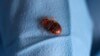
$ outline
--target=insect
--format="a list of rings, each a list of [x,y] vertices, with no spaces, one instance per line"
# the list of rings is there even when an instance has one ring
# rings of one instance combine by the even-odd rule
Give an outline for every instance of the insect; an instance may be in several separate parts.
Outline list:
[[[40,22],[43,28],[49,32],[50,32],[55,35],[60,35],[62,31],[62,29],[60,25],[57,21],[53,20],[54,18],[53,17],[49,18],[48,17],[44,17],[41,21],[42,22]]]

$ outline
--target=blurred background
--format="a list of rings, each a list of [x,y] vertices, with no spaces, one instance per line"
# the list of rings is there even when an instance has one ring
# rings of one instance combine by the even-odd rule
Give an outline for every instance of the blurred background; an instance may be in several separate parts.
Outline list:
[[[93,38],[93,42],[91,50],[91,56],[100,56],[100,0],[86,0],[89,10],[91,16],[94,23],[94,31]]]

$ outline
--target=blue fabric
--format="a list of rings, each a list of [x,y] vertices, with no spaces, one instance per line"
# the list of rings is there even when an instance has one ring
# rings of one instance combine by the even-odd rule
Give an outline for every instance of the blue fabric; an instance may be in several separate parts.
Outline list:
[[[0,11],[0,22],[1,20],[0,28],[2,44],[4,51],[5,55],[4,53],[3,56],[89,56],[90,54],[90,49],[92,37],[92,25],[89,14],[87,9],[86,4],[84,0],[49,0],[12,0],[6,1],[8,0],[3,0],[2,3],[2,5]],[[57,36],[51,34],[42,29],[41,28],[38,23],[42,16],[43,18],[44,16],[48,16],[49,17],[54,16],[55,20],[59,22],[63,30],[61,35]]]
[[[99,7],[100,3],[100,0],[87,0],[87,1],[89,8],[90,14],[91,12],[92,19],[94,23],[94,35],[92,47],[91,54],[92,56],[96,56],[98,52],[98,56],[100,56],[100,5]]]
[[[89,15],[87,7],[86,2],[85,0],[70,0],[69,2],[70,6],[71,20],[71,32],[72,44],[73,56],[90,56],[90,52],[92,39],[92,24],[90,15]]]

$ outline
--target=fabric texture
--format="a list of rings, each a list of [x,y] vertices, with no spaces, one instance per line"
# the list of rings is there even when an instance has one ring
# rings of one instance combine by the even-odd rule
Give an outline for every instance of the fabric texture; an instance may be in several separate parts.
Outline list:
[[[90,14],[89,16],[88,8],[86,2],[86,0],[69,0],[70,7],[69,5],[70,9],[71,21],[71,32],[72,44],[73,56],[90,56],[91,47],[92,41],[92,32],[93,24],[91,18]]]
[[[3,0],[2,3],[2,5],[0,11],[0,26],[1,38],[3,49],[4,49],[3,56],[89,56],[91,43],[92,37],[92,25],[87,9],[86,4],[84,0],[49,0],[8,0]],[[54,16],[55,19],[54,20],[58,21],[62,27],[63,30],[61,35],[57,36],[51,34],[42,29],[41,28],[38,23],[42,16],[47,16],[49,17]]]
[[[0,20],[3,22],[1,22],[3,26],[1,28],[1,32],[2,38],[1,38],[6,52],[7,56],[9,55],[10,56],[71,56],[71,40],[70,42],[71,37],[68,36],[70,31],[69,26],[70,28],[69,21],[70,23],[69,18],[69,14],[68,1],[66,0],[48,0],[50,1],[46,0],[11,0],[9,1],[4,1],[3,5],[5,6],[4,7],[2,11],[5,12],[3,16],[1,17],[4,18]],[[56,36],[49,33],[42,29],[41,28],[39,25],[39,20],[43,17],[46,16],[50,17],[54,16],[55,20],[59,22],[63,30],[61,35],[60,36]],[[4,5],[5,3],[6,5]]]

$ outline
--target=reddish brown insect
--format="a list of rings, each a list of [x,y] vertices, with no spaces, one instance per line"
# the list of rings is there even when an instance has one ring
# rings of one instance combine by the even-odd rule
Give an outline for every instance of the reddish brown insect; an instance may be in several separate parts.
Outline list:
[[[62,31],[62,29],[60,25],[57,21],[53,20],[53,17],[49,18],[48,17],[44,17],[41,21],[41,26],[42,24],[43,28],[55,35],[60,35]]]

